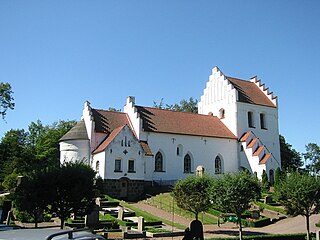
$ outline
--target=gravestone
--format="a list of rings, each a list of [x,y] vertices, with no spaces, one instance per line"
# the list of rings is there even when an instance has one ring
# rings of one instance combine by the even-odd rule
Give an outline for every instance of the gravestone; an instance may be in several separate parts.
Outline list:
[[[198,165],[200,166],[197,166],[196,171],[196,176],[198,176],[202,177],[204,173],[205,170],[203,166],[202,165]]]
[[[191,234],[190,234],[192,238],[190,239],[200,240],[204,240],[203,230],[203,226],[201,222],[202,221],[197,220],[193,220],[190,225],[190,230]]]
[[[119,206],[118,209],[118,218],[119,220],[123,220],[124,218],[124,208],[121,206]]]
[[[268,204],[272,202],[272,197],[268,195],[266,197],[265,195],[264,202],[266,204]]]
[[[85,226],[90,228],[94,228],[98,226],[99,226],[99,207],[98,205],[94,205],[93,209],[90,214],[86,215],[85,220]]]
[[[142,217],[138,217],[138,231],[143,232],[144,230],[144,218]]]

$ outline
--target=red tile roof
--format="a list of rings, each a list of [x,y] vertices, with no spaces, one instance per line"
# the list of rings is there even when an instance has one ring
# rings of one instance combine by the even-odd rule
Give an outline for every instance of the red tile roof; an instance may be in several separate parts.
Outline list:
[[[94,154],[104,151],[107,147],[113,140],[124,127],[125,126],[121,126],[117,128],[112,131],[102,142],[93,152]]]
[[[276,107],[272,102],[259,88],[255,83],[248,81],[235,78],[226,76],[226,77],[237,90],[238,90],[239,94],[239,101],[242,102],[248,103],[265,106],[272,107]]]
[[[209,137],[225,138],[232,139],[236,139],[235,135],[221,122],[219,118],[211,115],[203,115],[199,114],[176,111],[153,108],[138,106],[136,106],[139,114],[143,121],[143,130],[148,132],[152,132],[167,133],[189,135]]]

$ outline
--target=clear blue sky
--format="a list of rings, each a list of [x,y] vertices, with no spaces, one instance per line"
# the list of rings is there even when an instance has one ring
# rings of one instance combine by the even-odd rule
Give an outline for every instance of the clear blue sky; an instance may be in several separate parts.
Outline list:
[[[38,0],[0,0],[0,82],[8,82],[12,85],[16,106],[14,110],[7,113],[6,123],[0,120],[0,138],[10,129],[26,129],[31,122],[39,119],[46,125],[58,120],[80,120],[84,101],[89,100],[94,108],[123,108],[127,96],[134,95],[138,105],[152,106],[154,101],[159,102],[162,97],[165,103],[171,104],[193,97],[199,100],[213,67],[218,66],[226,75],[246,79],[256,75],[279,97],[279,118],[280,132],[299,153],[305,151],[305,144],[312,142],[320,143],[320,99],[320,0],[277,0],[269,1],[255,0],[249,1],[229,0],[112,0]]]

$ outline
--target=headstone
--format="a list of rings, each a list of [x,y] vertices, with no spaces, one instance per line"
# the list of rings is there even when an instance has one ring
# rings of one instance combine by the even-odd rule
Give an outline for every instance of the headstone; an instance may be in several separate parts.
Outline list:
[[[144,218],[142,217],[138,217],[138,231],[143,232],[144,230]]]
[[[260,217],[260,211],[258,210],[253,210],[252,213],[252,218],[255,219],[259,219]]]
[[[197,220],[193,220],[190,225],[191,239],[202,240],[204,240],[203,230],[203,226],[201,222],[202,221]]]
[[[266,204],[268,204],[272,202],[272,197],[268,195],[266,197],[265,195],[264,202]]]
[[[203,166],[202,165],[198,165],[200,166],[197,166],[196,171],[196,176],[203,176],[205,170]]]
[[[94,205],[92,212],[90,214],[86,215],[85,220],[85,226],[90,228],[94,228],[98,226],[99,226],[99,207],[98,205]]]
[[[118,218],[119,220],[123,220],[124,218],[124,208],[121,206],[119,206],[118,209]]]

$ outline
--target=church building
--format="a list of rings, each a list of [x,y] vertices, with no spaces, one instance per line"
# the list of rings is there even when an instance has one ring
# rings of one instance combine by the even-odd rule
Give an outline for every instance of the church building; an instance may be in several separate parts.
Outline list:
[[[166,186],[174,184],[178,179],[182,179],[189,175],[195,174],[196,168],[203,168],[206,174],[215,175],[247,169],[261,179],[264,170],[267,174],[270,182],[274,182],[274,174],[276,169],[281,166],[279,139],[277,99],[261,81],[254,77],[249,80],[243,80],[224,75],[218,68],[214,67],[198,104],[198,114],[153,108],[137,105],[135,97],[129,96],[122,112],[110,111],[93,108],[89,102],[85,103],[81,119],[75,126],[60,139],[61,162],[76,161],[86,161],[104,181],[105,190],[111,196],[127,199],[133,199],[141,196],[146,186]]]

